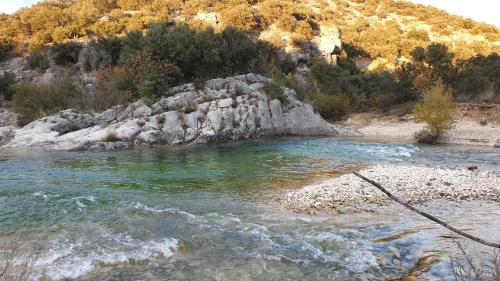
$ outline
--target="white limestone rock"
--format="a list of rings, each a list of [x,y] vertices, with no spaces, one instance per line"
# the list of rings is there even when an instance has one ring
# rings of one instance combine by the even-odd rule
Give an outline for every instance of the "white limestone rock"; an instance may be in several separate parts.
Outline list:
[[[15,137],[15,128],[11,126],[6,126],[8,127],[0,127],[0,145],[4,144],[8,142]]]
[[[146,117],[151,115],[152,113],[152,109],[148,106],[145,104],[144,100],[141,99],[131,104],[124,110],[118,115],[117,120],[121,121],[134,118]]]
[[[161,99],[150,107],[142,99],[128,105],[116,106],[98,114],[80,113],[74,110],[66,110],[54,115],[39,119],[22,128],[0,128],[0,145],[6,147],[29,147],[56,150],[112,150],[129,148],[135,145],[148,145],[165,144],[170,145],[198,143],[232,141],[252,139],[268,136],[293,135],[339,135],[356,134],[356,131],[345,128],[333,126],[321,118],[312,106],[297,99],[295,92],[290,89],[283,90],[287,101],[270,100],[262,90],[263,84],[270,79],[259,75],[249,74],[221,79],[213,79],[206,82],[203,90],[197,91],[192,83],[173,88],[168,93],[174,95]],[[117,142],[106,142],[111,133],[117,136]]]
[[[182,92],[170,97],[163,98],[159,101],[152,105],[152,113],[155,114],[161,113],[166,111],[177,110],[182,108],[189,102],[195,100],[199,95],[198,91],[192,91]]]

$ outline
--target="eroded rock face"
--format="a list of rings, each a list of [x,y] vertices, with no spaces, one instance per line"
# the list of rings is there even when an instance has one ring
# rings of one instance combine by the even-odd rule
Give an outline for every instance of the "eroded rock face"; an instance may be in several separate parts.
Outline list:
[[[202,89],[196,89],[192,83],[173,88],[168,92],[173,96],[165,97],[148,107],[142,99],[127,106],[116,106],[98,114],[81,113],[74,110],[66,110],[54,115],[37,120],[20,129],[0,129],[0,142],[4,143],[3,147],[33,147],[60,150],[111,150],[126,149],[136,145],[154,145],[163,144],[168,145],[232,141],[251,139],[269,136],[292,135],[342,135],[355,134],[354,131],[332,125],[325,121],[313,110],[312,106],[297,99],[295,92],[289,89],[283,89],[287,101],[270,100],[262,89],[263,84],[270,79],[254,74],[249,74],[221,79],[208,80]]]

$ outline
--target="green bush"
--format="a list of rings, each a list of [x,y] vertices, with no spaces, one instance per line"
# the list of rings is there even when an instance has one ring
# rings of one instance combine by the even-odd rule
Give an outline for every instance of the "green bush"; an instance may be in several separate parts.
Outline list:
[[[44,51],[38,51],[32,53],[26,58],[28,65],[31,69],[36,69],[38,68],[44,71],[48,69],[50,66],[50,61],[48,56],[46,52]]]
[[[278,69],[274,69],[272,72],[272,78],[274,82],[283,87],[289,88],[294,90],[297,96],[300,100],[305,100],[311,97],[312,93],[298,82],[292,74],[293,73],[290,73],[286,75]]]
[[[422,101],[417,104],[414,109],[415,120],[418,122],[425,122],[431,135],[438,137],[442,135],[453,126],[454,121],[453,116],[453,97],[450,91],[446,88],[442,82],[439,82],[429,90],[423,93]]]
[[[218,77],[222,77],[251,72],[262,73],[268,65],[274,62],[275,54],[274,49],[268,44],[261,41],[253,41],[244,33],[234,28],[227,28],[220,33],[215,33],[213,29],[207,29],[203,31],[196,31],[185,25],[176,26],[163,23],[161,24],[153,24],[145,35],[139,32],[131,32],[123,39],[121,55],[119,63],[134,80],[138,92],[141,96],[162,95],[167,87],[197,80],[206,80]]]
[[[264,87],[264,91],[268,97],[272,100],[277,99],[281,101],[284,104],[287,100],[286,96],[284,95],[284,91],[282,87],[276,83],[274,82],[265,82]]]
[[[38,118],[66,109],[71,108],[86,109],[88,105],[87,97],[81,88],[67,76],[63,75],[59,79],[39,85],[24,83],[20,83],[10,86],[14,93],[13,100],[13,109],[19,116],[18,120],[19,125],[23,126]]]
[[[286,58],[279,63],[279,69],[285,74],[287,74],[294,73],[297,67],[296,63],[292,60],[290,56],[286,56]]]
[[[112,65],[116,65],[117,64],[120,57],[122,47],[121,43],[121,39],[115,36],[110,36],[112,37],[100,37],[91,41],[88,45],[100,51],[109,55],[111,59],[111,63]]]
[[[338,120],[345,116],[345,115],[349,110],[350,102],[349,98],[344,95],[332,95],[324,94],[319,91],[315,93],[313,101],[314,106],[321,116],[325,118],[334,120]]]
[[[60,65],[66,65],[75,64],[78,62],[79,54],[82,48],[82,44],[71,42],[69,43],[57,44],[51,47],[50,51],[51,57],[55,64]]]
[[[14,94],[14,90],[10,87],[16,82],[16,75],[10,72],[6,72],[2,74],[0,74],[0,95],[4,97],[5,100],[11,100]]]

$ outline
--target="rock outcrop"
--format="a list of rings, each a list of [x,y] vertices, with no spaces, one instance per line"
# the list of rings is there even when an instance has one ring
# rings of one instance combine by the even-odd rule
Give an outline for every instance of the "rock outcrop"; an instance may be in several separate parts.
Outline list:
[[[220,142],[254,139],[269,136],[296,135],[308,136],[317,135],[353,135],[354,131],[329,124],[314,111],[311,105],[298,100],[294,91],[290,89],[284,89],[285,102],[269,99],[263,90],[264,83],[269,79],[259,75],[249,74],[222,79],[214,79],[206,82],[203,89],[197,89],[192,83],[170,89],[168,97],[163,98],[151,105],[146,104],[142,99],[127,106],[116,106],[98,114],[82,113],[72,109],[65,110],[55,115],[39,119],[19,129],[8,127],[0,128],[0,143],[9,148],[41,148],[53,150],[109,150],[130,148],[134,145],[151,145],[162,144],[166,145]]]

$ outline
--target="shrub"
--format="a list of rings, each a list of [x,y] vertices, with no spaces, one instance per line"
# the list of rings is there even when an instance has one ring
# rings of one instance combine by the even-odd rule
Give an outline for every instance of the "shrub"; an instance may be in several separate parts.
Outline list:
[[[69,76],[61,74],[60,78],[43,84],[38,85],[26,83],[19,83],[11,86],[14,93],[13,100],[13,110],[19,115],[18,122],[20,126],[26,125],[32,121],[49,114],[52,114],[61,110],[71,108],[85,109],[88,105],[87,97],[80,86]]]
[[[145,35],[139,32],[131,32],[123,40],[123,46],[119,63],[133,79],[141,96],[162,95],[167,87],[199,79],[205,80],[213,78],[251,72],[262,72],[266,66],[272,63],[275,56],[274,49],[268,44],[261,41],[253,41],[244,33],[234,28],[226,28],[220,33],[215,33],[213,29],[207,29],[203,31],[196,31],[185,25],[174,26],[163,23],[152,25]]]
[[[118,137],[118,136],[116,132],[112,131],[110,132],[104,137],[103,141],[106,142],[117,142],[122,140]]]
[[[110,57],[111,61],[111,65],[115,65],[117,64],[120,57],[122,45],[121,47],[121,39],[115,36],[111,36],[109,37],[100,37],[90,42],[89,45],[90,46],[101,52],[106,54]]]
[[[63,109],[60,102],[61,96],[59,91],[51,85],[37,85],[20,83],[13,86],[12,88],[14,92],[13,107],[15,113],[19,114],[18,121],[19,125],[23,126],[47,114],[54,113]]]
[[[279,67],[282,73],[283,72],[285,74],[294,73],[297,67],[296,63],[292,60],[290,56],[288,55],[286,58],[279,63]]]
[[[222,8],[221,15],[221,19],[225,26],[232,26],[238,29],[245,31],[253,31],[257,27],[257,23],[251,7],[247,2],[242,2],[239,4],[233,5],[229,5],[223,9]]]
[[[333,95],[336,94],[350,92],[351,82],[350,84],[351,74],[348,69],[345,69],[338,65],[328,64],[322,61],[313,63],[311,70],[311,75],[317,87],[321,93]]]
[[[283,103],[287,101],[287,99],[281,86],[274,82],[266,82],[264,85],[264,91],[268,97],[272,100],[277,99],[281,101]]]
[[[14,44],[11,39],[8,38],[4,36],[0,36],[0,59],[1,59],[10,51],[14,48]]]
[[[46,52],[44,51],[39,51],[31,53],[26,59],[28,64],[28,66],[32,69],[40,68],[43,71],[47,70],[50,66],[50,61],[48,56]]]
[[[67,43],[57,44],[51,47],[50,51],[52,60],[58,65],[62,65],[77,64],[79,55],[81,48],[82,50],[82,45],[78,43],[71,42]]]
[[[10,72],[6,72],[2,74],[0,74],[0,95],[4,97],[7,100],[11,100],[13,95],[14,95],[14,92],[11,87],[16,81],[16,75]]]
[[[96,90],[93,94],[92,100],[91,109],[101,111],[99,110],[104,110],[115,105],[124,104],[132,100],[133,82],[122,69],[116,67],[114,68],[109,68],[101,69],[95,72],[95,76],[97,81]]]
[[[272,78],[274,82],[283,87],[289,88],[294,90],[297,96],[300,100],[305,100],[307,97],[311,95],[310,91],[304,87],[296,80],[294,76],[290,73],[286,75],[278,69],[274,69],[272,72]]]
[[[415,120],[418,122],[425,122],[431,135],[439,137],[452,127],[454,122],[452,113],[453,107],[453,98],[451,93],[440,80],[436,85],[429,90],[423,93],[422,101],[417,104],[414,109]]]
[[[337,120],[341,119],[347,113],[349,109],[350,102],[349,98],[344,95],[332,95],[324,94],[318,91],[314,95],[313,103],[316,109],[321,115],[322,117],[330,119]]]

